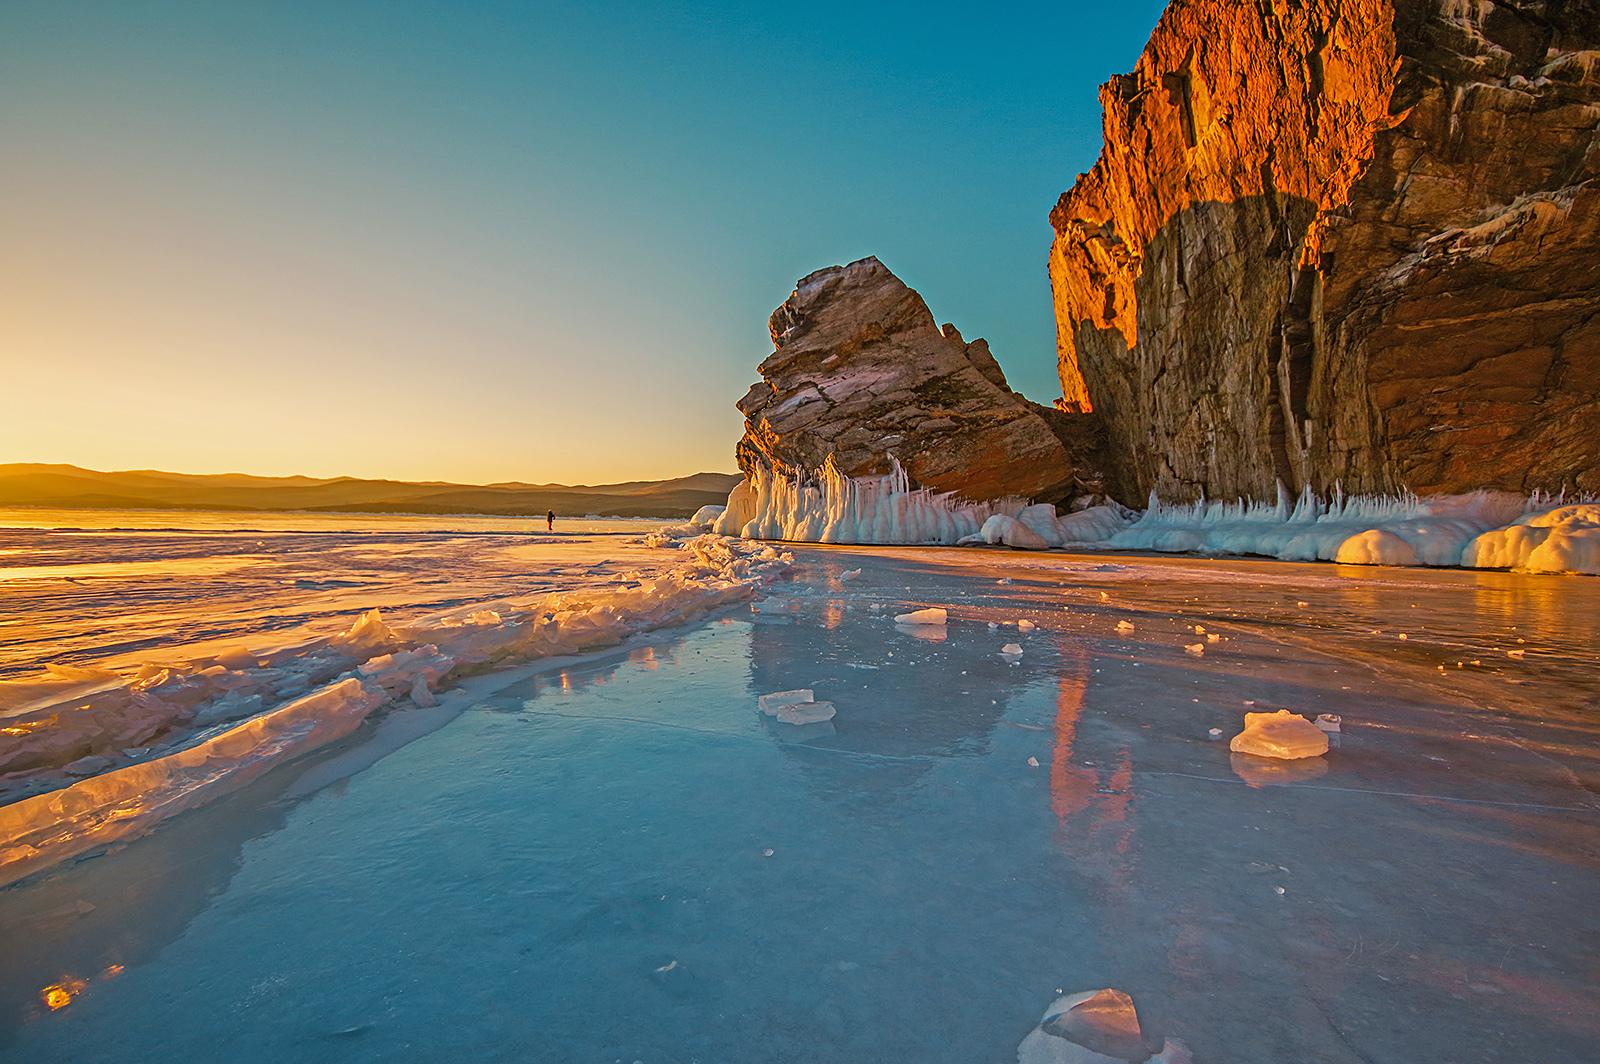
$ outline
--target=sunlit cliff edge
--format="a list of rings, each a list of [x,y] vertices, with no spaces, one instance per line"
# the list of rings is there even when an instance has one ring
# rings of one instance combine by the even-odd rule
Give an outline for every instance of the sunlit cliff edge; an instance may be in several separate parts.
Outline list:
[[[1490,488],[1594,493],[1600,486],[1600,113],[1600,2],[1510,2],[1479,0],[1176,0],[1165,13],[1135,69],[1103,86],[1104,154],[1054,208],[1050,268],[1058,325],[1059,367],[1066,403],[1103,419],[1113,476],[1132,496],[1272,498],[1279,480],[1293,490],[1434,493]]]

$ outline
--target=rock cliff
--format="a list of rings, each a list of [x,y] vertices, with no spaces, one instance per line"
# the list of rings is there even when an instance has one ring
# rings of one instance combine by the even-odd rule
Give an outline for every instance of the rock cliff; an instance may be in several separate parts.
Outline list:
[[[1050,266],[1058,323],[1059,369],[1068,405],[1100,414],[1130,495],[1271,497],[1277,480],[1291,488],[1436,491],[1600,488],[1600,0],[1174,0],[1133,71],[1102,86],[1105,144],[1100,160],[1054,208]]]
[[[886,473],[892,452],[917,484],[979,501],[1014,495],[1047,502],[1102,491],[1099,425],[1093,416],[1044,408],[1013,392],[984,340],[965,341],[952,324],[939,328],[923,300],[875,258],[829,268],[807,275],[769,321],[775,350],[758,367],[762,378],[737,405],[746,416],[746,431],[736,450],[744,473],[762,465],[790,476],[811,474],[832,454],[840,471],[851,477]]]

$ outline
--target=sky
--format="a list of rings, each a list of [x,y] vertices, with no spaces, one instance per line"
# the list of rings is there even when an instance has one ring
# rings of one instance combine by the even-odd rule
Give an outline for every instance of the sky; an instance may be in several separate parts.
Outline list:
[[[1014,388],[1045,404],[1059,394],[1047,265],[1050,207],[1100,153],[1099,83],[1132,68],[1164,5],[1153,0],[1033,3],[744,3],[280,0],[0,0],[0,462],[62,462],[97,468],[438,480],[600,483],[730,470],[743,420],[735,408],[771,347],[765,320],[807,272],[875,254],[968,338],[987,337]]]

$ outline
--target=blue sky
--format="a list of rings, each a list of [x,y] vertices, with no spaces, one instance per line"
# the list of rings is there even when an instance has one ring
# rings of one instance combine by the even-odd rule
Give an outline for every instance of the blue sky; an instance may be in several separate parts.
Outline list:
[[[1043,403],[1058,395],[1046,261],[1049,207],[1100,151],[1097,84],[1132,67],[1163,5],[1154,2],[955,5],[921,4],[424,3],[64,2],[0,2],[0,128],[9,163],[0,173],[0,369],[26,403],[0,427],[0,461],[61,461],[96,467],[440,479],[593,482],[729,470],[742,421],[734,408],[769,348],[765,318],[810,270],[875,253],[969,337],[986,336],[1015,387]]]

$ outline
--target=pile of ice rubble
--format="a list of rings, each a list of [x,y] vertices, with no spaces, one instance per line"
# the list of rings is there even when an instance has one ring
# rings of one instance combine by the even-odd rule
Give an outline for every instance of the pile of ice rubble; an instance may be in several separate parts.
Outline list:
[[[720,534],[752,539],[851,544],[999,545],[1032,550],[1071,546],[1261,555],[1296,561],[1319,560],[1361,564],[1454,566],[1600,574],[1600,502],[1565,503],[1547,496],[1488,491],[1452,496],[1346,496],[1338,492],[1325,500],[1308,489],[1296,500],[1280,487],[1277,503],[1236,502],[1163,503],[1153,495],[1143,513],[1109,502],[1060,515],[1054,506],[1011,499],[976,504],[925,489],[911,489],[906,473],[891,455],[892,472],[880,477],[849,478],[838,472],[831,459],[811,477],[791,477],[758,468],[735,488],[711,527]],[[716,507],[707,507],[695,520],[709,522]]]
[[[139,834],[160,820],[241,786],[274,765],[347,736],[378,707],[405,699],[418,706],[436,705],[435,690],[456,678],[504,665],[603,649],[639,633],[679,624],[729,604],[746,601],[792,565],[792,556],[767,546],[706,534],[674,542],[689,558],[649,572],[623,573],[621,587],[558,592],[522,603],[509,600],[460,609],[391,628],[374,609],[343,633],[264,651],[235,648],[203,658],[145,665],[129,676],[107,669],[54,666],[34,680],[0,682],[0,783],[10,790],[55,787],[0,807],[0,886],[91,847]]]

